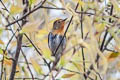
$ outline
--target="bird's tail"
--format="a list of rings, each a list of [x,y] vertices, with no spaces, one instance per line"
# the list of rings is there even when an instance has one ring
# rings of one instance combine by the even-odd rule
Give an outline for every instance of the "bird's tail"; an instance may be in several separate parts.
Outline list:
[[[59,61],[61,57],[61,54],[59,53],[55,55],[54,54],[55,59],[53,63],[53,67],[52,68],[54,69]]]

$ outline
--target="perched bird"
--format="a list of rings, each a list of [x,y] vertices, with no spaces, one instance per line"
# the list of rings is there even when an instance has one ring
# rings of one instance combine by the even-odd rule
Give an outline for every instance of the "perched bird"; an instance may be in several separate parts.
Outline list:
[[[64,37],[64,30],[65,20],[67,19],[59,19],[55,21],[53,25],[52,31],[49,33],[48,38],[48,45],[52,53],[52,57],[53,55],[55,57],[55,61],[53,62],[53,66],[55,66],[58,62],[60,59],[61,55],[62,55],[64,50],[66,46],[66,37]],[[57,47],[58,49],[56,52]],[[63,40],[61,39],[63,38]],[[60,41],[62,40],[62,42]],[[59,45],[59,49],[58,47]],[[61,42],[61,45],[60,43]]]

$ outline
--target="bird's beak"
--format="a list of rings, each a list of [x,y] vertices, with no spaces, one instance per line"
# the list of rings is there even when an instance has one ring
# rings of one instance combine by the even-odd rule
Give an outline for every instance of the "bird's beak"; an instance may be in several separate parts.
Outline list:
[[[65,21],[68,19],[66,18],[64,19],[62,20]]]

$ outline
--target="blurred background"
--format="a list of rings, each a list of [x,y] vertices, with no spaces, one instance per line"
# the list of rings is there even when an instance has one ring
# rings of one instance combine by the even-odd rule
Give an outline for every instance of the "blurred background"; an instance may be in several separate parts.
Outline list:
[[[120,0],[1,0],[0,3],[0,71],[0,80],[9,80],[12,72],[15,58],[18,47],[17,46],[20,41],[16,39],[19,37],[19,34],[23,34],[21,47],[19,55],[15,73],[14,80],[120,80],[120,55],[119,57],[120,51],[120,14],[119,15],[120,9]],[[53,70],[51,71],[49,63],[55,60],[54,56],[51,56],[51,52],[48,46],[48,34],[52,29],[54,21],[60,19],[64,19],[67,18],[65,25],[65,31],[69,27],[66,35],[67,41],[67,45],[65,50],[60,60],[56,66],[57,70]],[[26,33],[27,37],[24,35]],[[48,64],[45,62],[47,60]]]

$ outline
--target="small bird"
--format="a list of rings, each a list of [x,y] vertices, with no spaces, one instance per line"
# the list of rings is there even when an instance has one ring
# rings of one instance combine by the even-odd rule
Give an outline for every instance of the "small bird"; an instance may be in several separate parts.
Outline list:
[[[53,62],[53,66],[57,66],[55,65],[59,62],[61,55],[62,55],[64,50],[66,46],[66,37],[64,37],[64,27],[66,19],[60,19],[56,20],[53,24],[53,27],[51,32],[49,33],[48,38],[48,45],[52,53],[52,57],[53,55],[55,57],[55,61]],[[58,49],[56,52],[57,47]],[[63,38],[63,40],[61,39]],[[58,47],[59,45],[59,49]],[[62,40],[62,43],[61,41]]]

